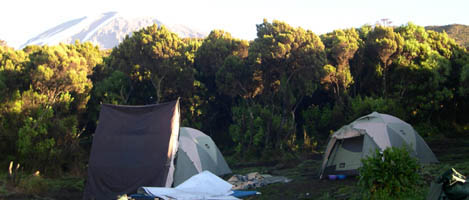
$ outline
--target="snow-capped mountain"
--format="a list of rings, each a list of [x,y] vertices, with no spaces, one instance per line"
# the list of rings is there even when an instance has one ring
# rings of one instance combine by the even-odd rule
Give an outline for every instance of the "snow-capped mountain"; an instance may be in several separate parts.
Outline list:
[[[24,44],[19,47],[21,49],[28,45],[55,45],[60,42],[67,43],[74,43],[76,39],[84,42],[89,41],[100,46],[100,48],[107,49],[115,47],[124,39],[126,35],[130,34],[140,29],[155,24],[162,25],[163,23],[152,17],[129,18],[125,18],[116,12],[109,12],[94,16],[88,16],[68,21],[50,29],[30,39]],[[201,38],[207,35],[182,25],[169,25],[165,24],[166,27],[181,37],[196,37]]]

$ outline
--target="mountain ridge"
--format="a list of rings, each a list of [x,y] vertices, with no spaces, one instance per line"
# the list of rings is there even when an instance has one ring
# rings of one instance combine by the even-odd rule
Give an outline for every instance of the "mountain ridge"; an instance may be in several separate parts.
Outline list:
[[[94,16],[86,16],[70,20],[53,27],[30,39],[19,47],[21,49],[29,45],[55,45],[61,42],[66,43],[73,43],[77,40],[84,42],[91,42],[99,46],[103,49],[109,49],[118,45],[125,37],[125,36],[150,25],[157,24],[158,26],[165,25],[168,29],[177,34],[181,37],[202,38],[206,36],[205,34],[183,25],[167,25],[152,17],[142,17],[126,18],[115,12],[109,12]]]
[[[467,49],[469,49],[469,27],[468,25],[458,24],[448,24],[450,25],[434,26],[426,26],[425,29],[428,30],[432,30],[438,32],[446,32],[450,38],[452,38],[460,45],[466,48]]]

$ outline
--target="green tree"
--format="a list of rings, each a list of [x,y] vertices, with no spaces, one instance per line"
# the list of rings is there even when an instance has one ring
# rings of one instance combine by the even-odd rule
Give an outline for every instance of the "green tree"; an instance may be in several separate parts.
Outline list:
[[[79,164],[83,152],[79,145],[79,138],[81,130],[79,123],[80,117],[89,98],[89,94],[92,84],[88,77],[94,66],[102,62],[102,56],[99,48],[88,43],[70,45],[60,44],[56,46],[29,46],[22,50],[15,51],[9,48],[1,53],[1,59],[0,73],[4,78],[2,82],[11,86],[5,89],[6,98],[2,98],[0,113],[0,129],[8,144],[4,146],[7,158],[23,164],[27,170],[39,170],[48,174],[56,174],[61,172],[64,167],[71,167]]]
[[[184,56],[185,44],[176,34],[171,32],[163,26],[159,27],[155,24],[152,26],[147,27],[136,32],[130,37],[126,37],[122,43],[112,51],[108,64],[109,68],[121,71],[128,75],[132,81],[129,92],[134,99],[133,103],[144,104],[152,101],[158,103],[163,101],[172,100],[190,91],[186,88],[192,88],[193,82],[194,69],[186,64],[187,57]],[[154,93],[149,93],[144,91],[140,94],[133,90],[138,90],[144,88],[148,88],[147,82],[152,85]],[[142,101],[138,99],[148,99]]]
[[[0,73],[2,73],[4,78],[3,81],[6,86],[4,89],[3,97],[7,100],[7,97],[11,97],[16,91],[20,89],[24,89],[29,87],[28,83],[29,79],[27,76],[25,69],[25,64],[28,59],[26,54],[22,51],[16,51],[11,48],[0,47]]]
[[[13,160],[16,155],[16,143],[18,136],[18,127],[20,127],[23,116],[22,111],[21,91],[25,90],[29,87],[28,83],[30,79],[25,71],[25,64],[27,61],[27,55],[22,51],[15,51],[13,48],[0,47],[0,93],[2,94],[0,98],[0,137],[3,138],[0,142],[0,154],[2,158]]]
[[[326,74],[322,81],[325,84],[332,86],[335,95],[337,100],[341,94],[353,83],[353,78],[350,69],[349,60],[353,58],[359,47],[360,39],[358,33],[353,29],[348,29],[344,30],[336,30],[331,33],[320,36],[325,46],[327,55],[328,55],[329,64],[324,66]]]
[[[102,62],[102,60],[99,56],[99,49],[93,49],[98,56],[91,60],[87,60],[84,54],[89,52],[80,52],[76,47],[80,46],[60,44],[60,45],[51,47],[45,46],[40,49],[29,54],[30,62],[26,72],[31,75],[31,86],[37,91],[49,97],[46,103],[49,105],[55,104],[62,96],[68,93],[82,94],[90,91],[92,87],[92,83],[87,76],[91,74],[93,68],[98,62]],[[90,44],[82,44],[86,46]]]
[[[357,53],[356,52],[354,57],[350,61],[350,68],[351,74],[354,80],[354,83],[351,87],[352,92],[352,96],[365,95],[370,95],[381,94],[382,92],[379,87],[375,87],[381,84],[382,80],[379,77],[376,68],[379,62],[377,59],[370,56],[367,47],[368,35],[373,29],[373,27],[369,25],[364,25],[356,30],[359,36]]]
[[[437,42],[434,40],[442,40],[441,36],[434,35],[435,32],[428,32],[422,27],[410,23],[400,27],[395,30],[404,38],[403,48],[401,52],[397,57],[396,62],[396,67],[390,78],[392,92],[394,97],[407,107],[409,113],[413,113],[414,118],[420,117],[424,121],[430,121],[433,114],[437,113],[443,107],[442,102],[453,96],[453,92],[445,86],[451,73],[451,63],[449,59],[452,53],[444,53],[452,51],[450,45],[434,45],[441,42]]]
[[[232,98],[241,97],[247,100],[251,100],[260,92],[261,88],[258,73],[255,72],[253,68],[246,64],[244,59],[232,55],[226,58],[224,63],[221,67],[216,74],[216,80],[218,91],[219,92]]]
[[[231,34],[222,30],[214,30],[204,39],[203,43],[198,50],[196,54],[195,61],[195,66],[198,71],[199,75],[198,76],[202,83],[204,83],[209,91],[216,91],[216,87],[215,78],[216,74],[222,66],[228,56],[236,56],[242,59],[247,57],[247,52],[249,45],[247,41],[232,38]]]
[[[196,54],[203,43],[203,39],[193,38],[195,39],[187,38],[182,39],[184,43],[183,52],[183,63],[182,65],[190,67],[192,69],[192,73],[183,73],[184,76],[177,80],[184,81],[193,80],[191,87],[183,88],[187,90],[190,89],[190,91],[182,94],[183,100],[181,103],[181,107],[184,109],[183,116],[183,125],[197,128],[202,129],[202,121],[206,116],[204,110],[205,103],[204,98],[204,88],[200,81],[195,78],[197,71],[194,67],[195,60]],[[190,75],[190,77],[187,76]]]
[[[239,155],[243,154],[242,149],[248,149],[259,154],[263,152],[262,148],[271,144],[270,142],[254,143],[254,135],[258,136],[255,138],[262,138],[266,135],[263,131],[258,130],[263,123],[260,123],[257,114],[259,114],[258,110],[261,105],[257,104],[254,98],[258,95],[261,89],[260,81],[259,80],[260,76],[255,72],[253,67],[247,65],[245,60],[237,56],[231,55],[226,58],[224,63],[216,74],[216,80],[217,90],[221,97],[228,98],[233,102],[233,105],[227,105],[231,114],[228,118],[224,118],[224,120],[232,123],[228,124],[231,140],[237,145],[236,150]],[[257,134],[253,134],[256,131],[262,131]],[[223,98],[218,97],[219,101]],[[246,154],[253,153],[251,152],[246,152]],[[245,134],[242,133],[246,130]]]
[[[469,96],[469,56],[466,56],[466,60],[467,60],[465,65],[463,66],[462,67],[459,80],[460,81],[459,92],[461,96]]]
[[[377,67],[377,71],[382,78],[382,92],[384,96],[386,96],[387,84],[387,73],[391,64],[392,64],[394,58],[400,53],[402,48],[403,38],[397,33],[395,33],[392,27],[386,27],[377,25],[372,31],[368,33],[366,42],[368,54],[378,59],[380,63]]]
[[[274,20],[271,24],[266,20],[261,24],[257,25],[257,37],[252,43],[249,49],[248,64],[258,71],[262,88],[260,100],[267,105],[272,105],[272,108],[281,115],[280,127],[295,121],[295,118],[297,109],[302,102],[305,96],[311,96],[318,87],[320,83],[320,78],[323,72],[322,66],[326,63],[326,57],[323,44],[318,36],[309,30],[307,31],[301,28],[294,28],[283,22]],[[282,147],[284,141],[297,131],[294,123],[289,126],[289,130],[277,136],[275,147]]]
[[[230,33],[220,30],[213,30],[205,39],[195,55],[195,60],[194,65],[197,70],[197,80],[200,81],[201,97],[203,103],[201,106],[203,114],[210,113],[210,115],[205,115],[202,120],[202,129],[208,132],[221,143],[222,141],[226,141],[226,135],[214,134],[215,132],[226,133],[230,122],[232,102],[236,98],[220,90],[222,88],[226,88],[232,83],[228,82],[220,81],[226,77],[228,70],[225,74],[225,69],[223,66],[228,57],[237,57],[235,59],[243,60],[247,56],[247,52],[249,45],[247,41],[233,38]],[[243,81],[249,77],[243,77]]]
[[[452,50],[453,56],[451,59],[452,68],[452,72],[447,82],[448,82],[447,86],[454,94],[454,98],[449,98],[444,104],[443,112],[441,112],[442,120],[447,121],[450,125],[442,128],[448,128],[455,129],[454,134],[467,133],[467,125],[469,124],[469,120],[465,117],[467,114],[466,112],[469,108],[469,53],[466,49],[458,47]]]

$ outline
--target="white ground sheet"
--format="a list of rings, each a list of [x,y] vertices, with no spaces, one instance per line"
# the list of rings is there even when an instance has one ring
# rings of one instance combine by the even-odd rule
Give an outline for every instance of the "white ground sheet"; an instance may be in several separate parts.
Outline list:
[[[234,186],[215,175],[208,171],[205,171],[193,176],[181,184],[174,188],[154,187],[143,187],[139,189],[139,192],[143,192],[150,195],[161,198],[165,200],[171,200],[173,199],[180,200],[237,200],[239,199],[230,195],[234,192],[230,189]]]

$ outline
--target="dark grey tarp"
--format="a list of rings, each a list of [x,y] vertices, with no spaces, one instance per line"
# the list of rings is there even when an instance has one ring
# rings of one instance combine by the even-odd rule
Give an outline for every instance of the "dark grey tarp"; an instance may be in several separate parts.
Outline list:
[[[135,193],[140,186],[160,187],[171,186],[174,168],[173,163],[175,152],[176,154],[179,126],[179,105],[178,101],[173,101],[168,103],[140,106],[132,106],[102,105],[97,128],[94,136],[88,168],[88,176],[84,193],[84,199],[97,199],[99,200],[116,199],[117,195]]]

